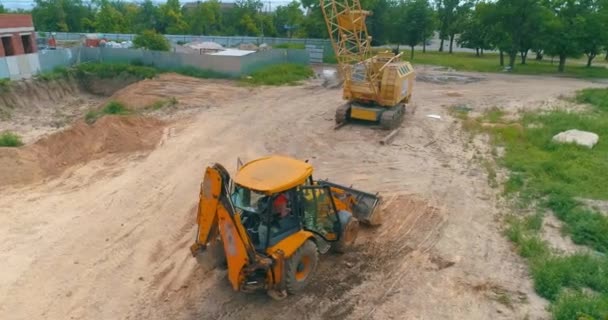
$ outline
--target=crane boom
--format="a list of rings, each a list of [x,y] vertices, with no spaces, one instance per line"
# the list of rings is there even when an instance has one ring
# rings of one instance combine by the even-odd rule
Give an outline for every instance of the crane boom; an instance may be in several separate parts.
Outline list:
[[[361,5],[359,0],[319,0],[325,20],[332,45],[339,67],[339,71],[345,82],[350,83],[351,81],[362,82],[367,82],[374,95],[377,95],[377,86],[373,84],[376,78],[368,60],[371,55],[371,38],[368,33],[365,21],[367,16],[371,15],[371,12],[362,10]]]

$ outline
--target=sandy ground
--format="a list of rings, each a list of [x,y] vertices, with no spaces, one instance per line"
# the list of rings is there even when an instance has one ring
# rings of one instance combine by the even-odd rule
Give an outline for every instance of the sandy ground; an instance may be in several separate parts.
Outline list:
[[[341,90],[323,88],[317,80],[295,87],[244,89],[225,82],[201,81],[165,81],[163,87],[168,92],[180,92],[179,104],[205,100],[204,87],[214,92],[228,89],[229,95],[186,119],[172,123],[157,148],[150,152],[114,155],[79,166],[50,181],[18,188],[8,187],[0,191],[0,319],[448,319],[547,319],[546,302],[534,295],[525,266],[502,235],[497,190],[490,188],[477,156],[488,151],[485,141],[468,137],[448,112],[448,106],[465,104],[477,111],[496,106],[512,110],[543,107],[559,102],[558,97],[595,84],[580,80],[500,75],[474,75],[482,79],[474,84],[417,82],[413,100],[400,133],[389,147],[377,143],[386,132],[363,126],[349,125],[334,132],[333,112],[341,102]],[[357,250],[346,255],[323,257],[315,282],[300,295],[276,302],[264,295],[232,292],[223,270],[200,268],[187,250],[195,235],[194,219],[199,187],[204,167],[218,161],[233,171],[238,157],[246,160],[271,153],[283,153],[312,161],[318,177],[383,194],[384,225],[361,231]],[[429,118],[429,114],[441,115],[441,120]],[[434,75],[438,71],[420,70]]]

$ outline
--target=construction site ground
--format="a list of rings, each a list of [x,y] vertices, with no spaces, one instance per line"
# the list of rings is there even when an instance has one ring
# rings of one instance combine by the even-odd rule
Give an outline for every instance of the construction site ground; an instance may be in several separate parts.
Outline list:
[[[87,104],[100,104],[110,99],[131,103],[176,97],[177,105],[170,111],[153,111],[145,117],[106,117],[91,126],[71,122],[58,129],[36,122],[37,116],[23,117],[18,123],[2,122],[28,138],[28,144],[18,150],[0,149],[0,319],[456,319],[548,319],[547,302],[535,295],[526,266],[502,233],[500,188],[491,188],[481,159],[490,151],[487,141],[463,131],[460,122],[450,115],[450,107],[459,106],[477,113],[496,106],[510,113],[569,104],[566,98],[577,90],[602,84],[566,78],[458,73],[419,67],[420,74],[405,120],[396,138],[388,145],[378,143],[387,132],[369,126],[348,125],[334,131],[334,109],[341,104],[341,89],[324,87],[320,78],[296,86],[247,88],[228,81],[200,80],[169,74],[128,86],[109,98],[83,97]],[[238,156],[245,161],[276,152],[310,160],[315,168],[315,176],[383,195],[383,225],[361,230],[355,252],[324,256],[312,284],[302,293],[279,302],[265,295],[234,292],[226,278],[226,271],[198,265],[188,249],[195,237],[195,214],[204,167],[218,161],[234,172]],[[67,106],[56,103],[46,107],[64,111]],[[84,114],[81,105],[66,113]],[[47,110],[32,114],[54,115]]]

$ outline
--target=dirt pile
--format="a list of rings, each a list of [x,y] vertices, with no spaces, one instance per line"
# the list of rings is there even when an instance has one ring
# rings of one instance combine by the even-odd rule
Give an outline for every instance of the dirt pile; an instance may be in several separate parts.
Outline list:
[[[0,148],[0,186],[33,182],[49,176],[59,174],[69,167],[77,164],[100,158],[106,155],[152,149],[156,146],[162,135],[163,122],[151,118],[133,117],[107,116],[100,119],[91,125],[80,121],[70,128],[50,135],[22,148]]]
[[[211,107],[222,104],[239,96],[245,96],[251,89],[229,85],[231,82],[227,80],[207,80],[190,77],[172,73],[166,73],[152,79],[143,80],[128,86],[112,95],[108,100],[114,100],[123,104],[133,110],[138,110],[153,107],[158,103],[162,103],[172,100],[179,104],[182,108]]]

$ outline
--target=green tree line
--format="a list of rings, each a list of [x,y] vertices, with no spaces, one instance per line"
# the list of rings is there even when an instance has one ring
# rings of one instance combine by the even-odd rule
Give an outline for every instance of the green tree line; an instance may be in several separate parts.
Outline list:
[[[363,8],[374,12],[367,21],[369,31],[373,38],[373,45],[399,44],[409,46],[413,55],[415,46],[426,44],[434,35],[438,35],[441,41],[439,51],[453,52],[455,44],[476,50],[478,55],[483,55],[485,50],[494,50],[500,52],[500,64],[516,68],[517,63],[526,64],[529,51],[541,60],[546,54],[559,60],[558,70],[563,71],[567,58],[586,55],[589,67],[596,57],[605,53],[608,48],[608,0],[433,0],[360,0]],[[327,38],[326,26],[318,0],[296,0],[271,10],[260,0],[238,0],[233,3],[222,3],[218,0],[210,0],[182,3],[178,0],[168,0],[164,3],[157,4],[149,0],[138,2],[111,0],[94,0],[87,2],[80,0],[35,0],[35,6],[31,11],[38,31],[120,33],[141,33],[147,29],[163,34],[219,35]],[[6,10],[0,6],[0,12]],[[608,53],[603,57],[608,59]]]

